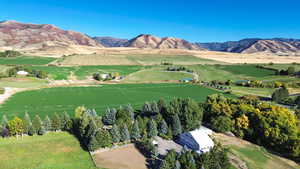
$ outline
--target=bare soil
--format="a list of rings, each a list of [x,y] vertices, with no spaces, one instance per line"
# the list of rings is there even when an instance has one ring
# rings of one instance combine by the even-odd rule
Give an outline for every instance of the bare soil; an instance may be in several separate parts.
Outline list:
[[[129,145],[111,150],[102,152],[99,152],[93,155],[93,157],[94,161],[97,166],[97,167],[113,169],[147,169],[147,165],[146,158],[137,150],[133,144],[129,144]]]

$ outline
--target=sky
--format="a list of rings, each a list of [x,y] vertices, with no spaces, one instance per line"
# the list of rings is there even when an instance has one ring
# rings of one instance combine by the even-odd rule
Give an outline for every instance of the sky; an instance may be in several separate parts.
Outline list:
[[[239,40],[245,38],[271,38],[275,37],[294,38],[300,39],[300,0],[167,0],[72,0],[0,0],[0,20],[15,20],[20,22],[42,24],[52,24],[64,29],[77,31],[92,36],[109,36],[129,39],[141,34],[151,34],[161,37],[171,36],[185,39],[192,42],[219,42],[235,40]]]

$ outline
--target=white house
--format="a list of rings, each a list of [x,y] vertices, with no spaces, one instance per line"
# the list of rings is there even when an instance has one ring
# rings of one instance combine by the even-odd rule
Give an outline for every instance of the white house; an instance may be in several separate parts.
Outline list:
[[[100,74],[101,79],[108,79],[109,78],[109,74]]]
[[[17,74],[18,75],[25,76],[29,74],[28,72],[21,70],[22,71],[18,71]]]
[[[200,154],[208,152],[214,147],[214,143],[212,139],[208,136],[211,135],[213,133],[212,130],[209,129],[203,126],[200,127],[200,128],[189,132],[183,133],[179,135],[178,139],[176,139],[176,142],[182,146],[185,146],[190,149],[195,151]]]

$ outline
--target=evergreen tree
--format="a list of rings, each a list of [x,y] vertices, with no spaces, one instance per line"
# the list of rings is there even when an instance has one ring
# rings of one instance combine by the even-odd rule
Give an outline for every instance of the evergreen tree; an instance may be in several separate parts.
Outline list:
[[[156,102],[152,102],[151,105],[151,112],[157,114],[155,113],[159,113],[159,111],[160,111],[158,106]]]
[[[89,142],[88,146],[87,146],[89,151],[94,151],[98,149],[99,148],[100,148],[99,144],[95,136],[92,136]]]
[[[70,131],[71,130],[73,125],[73,121],[72,120],[67,112],[64,112],[62,119],[62,126],[63,130],[68,131]]]
[[[38,115],[36,115],[32,123],[32,125],[34,129],[34,133],[38,133],[41,128],[42,124],[43,126],[42,121]]]
[[[183,169],[197,169],[197,167],[195,161],[195,160],[192,153],[189,151],[188,151],[184,153],[179,157],[179,161],[181,165],[181,168]]]
[[[181,123],[177,114],[176,113],[173,117],[172,115],[172,121],[173,135],[176,136],[182,133],[182,128]]]
[[[130,104],[127,105],[125,105],[124,108],[128,113],[132,121],[134,121],[134,115],[135,117],[134,110]]]
[[[181,166],[179,161],[177,159],[175,163],[175,168],[173,169],[181,169]]]
[[[29,126],[28,131],[28,135],[31,136],[35,134],[35,130],[32,124],[32,122]]]
[[[125,123],[120,129],[121,141],[124,142],[129,141],[130,140],[130,136],[127,125]]]
[[[145,102],[142,108],[141,112],[144,114],[151,113],[152,112],[151,105],[149,102]]]
[[[102,120],[105,125],[111,125],[115,124],[116,120],[116,118],[117,110],[113,108],[112,109],[108,108],[107,109],[105,114],[102,118]]]
[[[156,122],[152,119],[148,122],[147,128],[148,136],[149,137],[151,138],[157,136],[158,133],[157,128]]]
[[[78,124],[77,124],[78,126],[76,127],[78,131],[81,138],[85,138],[84,137],[86,134],[88,125],[89,125],[91,117],[87,113],[83,113],[80,119],[78,119]]]
[[[96,138],[98,143],[99,147],[107,147],[111,146],[112,142],[112,138],[110,134],[107,130],[98,130],[95,135]]]
[[[94,120],[96,124],[97,128],[103,128],[103,124],[101,116],[96,116],[94,119]]]
[[[57,131],[61,129],[62,128],[60,116],[59,116],[56,112],[52,118],[51,125],[52,123],[52,129],[55,131]]]
[[[167,106],[166,102],[162,97],[157,103],[158,108],[161,115],[162,113],[163,117],[165,115],[167,110]]]
[[[282,87],[278,89],[272,94],[272,100],[278,103],[279,103],[285,98],[289,97],[289,93],[286,87]]]
[[[8,127],[10,135],[15,135],[17,136],[23,134],[24,131],[24,127],[23,120],[17,117],[14,117],[13,119],[8,122]]]
[[[8,123],[8,119],[7,119],[6,115],[3,115],[2,117],[1,126],[3,127],[7,127]]]
[[[47,131],[51,131],[52,130],[51,121],[48,116],[46,116],[43,123],[44,128],[45,132]]]
[[[110,135],[111,133],[113,143],[119,143],[121,138],[120,139],[121,135],[120,137],[120,129],[119,128],[115,123],[110,131]]]
[[[158,130],[160,135],[167,135],[168,131],[168,127],[167,124],[164,119],[159,123],[159,125]]]
[[[94,134],[95,136],[95,134],[97,130],[98,129],[94,120],[92,119],[91,119],[88,125],[86,130],[85,137],[88,139],[92,137]]]
[[[4,138],[9,136],[9,129],[8,131],[7,127],[2,127],[1,131],[0,132],[1,132],[1,136],[4,137]]]
[[[28,134],[29,130],[29,128],[32,122],[31,121],[30,117],[27,112],[26,112],[24,116],[23,122],[24,124],[24,133],[27,134]]]
[[[138,121],[136,119],[135,121],[132,128],[131,133],[131,139],[135,141],[139,140],[141,137],[139,127]]]
[[[44,125],[43,127],[42,125],[39,131],[38,130],[38,135],[44,135],[46,132]]]
[[[174,169],[176,164],[177,154],[174,150],[170,150],[172,151],[169,151],[165,157],[165,159],[163,161],[161,167],[160,165],[160,169]]]

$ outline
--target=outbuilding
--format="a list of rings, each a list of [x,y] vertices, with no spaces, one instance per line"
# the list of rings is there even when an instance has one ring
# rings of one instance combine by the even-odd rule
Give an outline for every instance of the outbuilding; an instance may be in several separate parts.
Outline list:
[[[29,73],[23,70],[19,71],[18,70],[17,75],[23,76],[27,76]]]
[[[208,152],[214,147],[214,143],[212,139],[208,136],[211,135],[213,132],[209,129],[203,126],[198,129],[188,132],[180,134],[176,140],[174,141],[177,143],[181,145],[181,146],[185,146],[190,149],[200,154]]]

